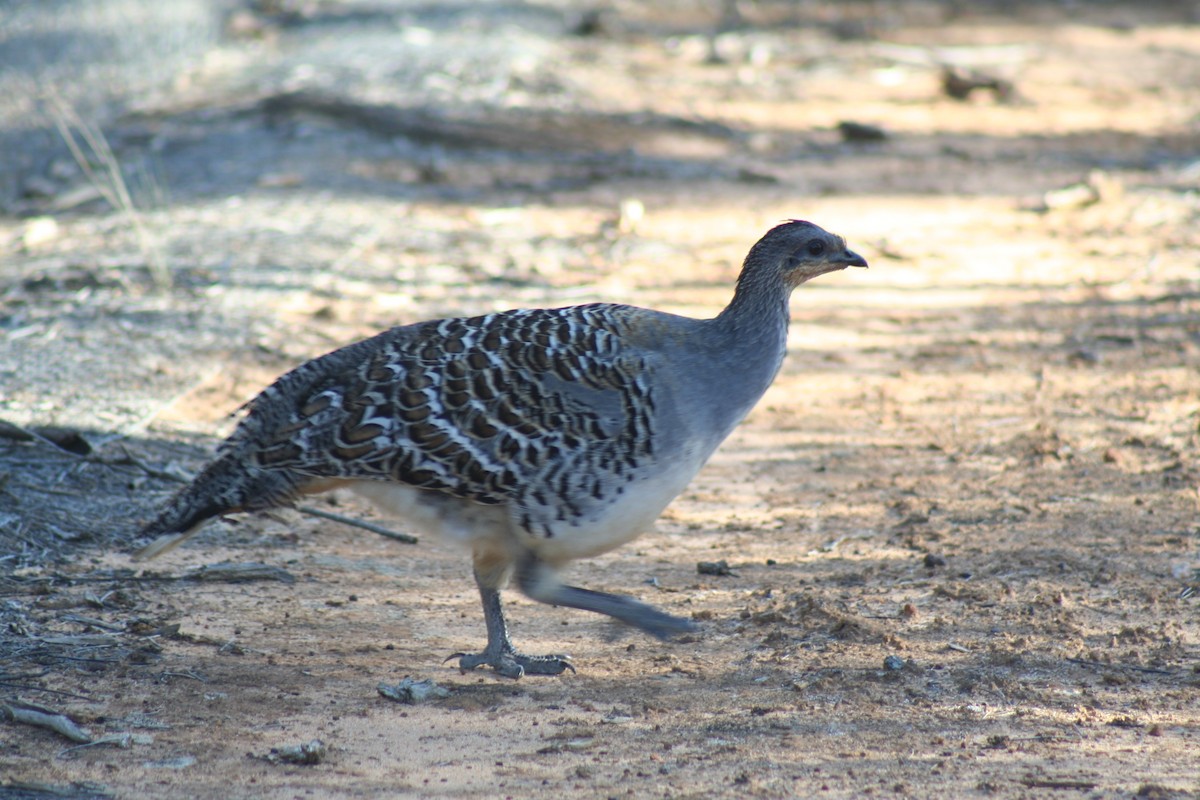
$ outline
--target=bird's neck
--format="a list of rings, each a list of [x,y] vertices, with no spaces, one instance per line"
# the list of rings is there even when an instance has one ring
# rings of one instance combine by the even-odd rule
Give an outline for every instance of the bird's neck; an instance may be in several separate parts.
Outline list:
[[[789,320],[789,300],[792,289],[777,278],[769,278],[751,270],[744,270],[738,281],[734,295],[727,307],[711,322],[725,340],[731,343],[733,349],[756,353],[773,352],[776,347],[781,358]]]
[[[790,288],[777,281],[773,284],[742,274],[732,300],[718,316],[709,321],[713,332],[713,341],[722,342],[720,352],[713,355],[728,378],[728,392],[745,395],[741,400],[751,406],[764,393],[777,373],[785,354],[788,324]]]

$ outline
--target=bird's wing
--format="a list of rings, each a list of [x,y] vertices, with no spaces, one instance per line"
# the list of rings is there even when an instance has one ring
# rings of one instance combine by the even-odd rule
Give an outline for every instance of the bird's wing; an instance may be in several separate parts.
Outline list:
[[[551,310],[519,310],[472,318],[447,319],[397,328],[308,362],[283,376],[248,404],[249,414],[222,447],[222,454],[239,454],[261,470],[282,470],[309,477],[389,480],[489,504],[512,502],[551,509],[569,517],[607,500],[615,487],[628,480],[652,452],[650,424],[654,405],[652,370],[645,358],[621,344],[632,308],[596,304]]]

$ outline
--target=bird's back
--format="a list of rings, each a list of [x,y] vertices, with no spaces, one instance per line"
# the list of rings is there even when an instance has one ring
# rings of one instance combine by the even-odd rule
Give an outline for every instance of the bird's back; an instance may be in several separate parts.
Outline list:
[[[654,407],[654,383],[648,358],[623,344],[623,335],[638,313],[620,306],[593,305],[550,310],[519,310],[471,318],[455,318],[395,328],[366,341],[315,360],[284,376],[250,404],[249,414],[222,450],[246,452],[260,468],[285,469],[316,478],[379,479],[445,493],[484,504],[498,504],[521,498],[524,493],[556,493],[569,514],[588,498],[601,499],[652,454],[650,420]],[[586,456],[593,475],[566,469]]]

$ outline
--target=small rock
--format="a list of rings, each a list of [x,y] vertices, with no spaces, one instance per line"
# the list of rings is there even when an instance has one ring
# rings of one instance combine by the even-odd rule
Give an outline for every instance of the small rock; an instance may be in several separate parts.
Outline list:
[[[726,560],[722,560],[715,562],[698,562],[697,567],[698,573],[703,575],[726,576],[734,576],[735,574],[731,569]]]
[[[897,656],[893,655],[888,655],[883,662],[883,669],[890,671],[895,671],[902,670],[905,666],[904,660]]]
[[[939,555],[932,553],[927,553],[923,560],[923,565],[929,569],[933,569],[946,566],[947,562],[945,558]]]
[[[584,10],[570,26],[567,32],[571,35],[581,37],[600,37],[612,34],[612,22],[607,16],[606,9],[596,8]]]
[[[377,688],[378,692],[386,698],[405,704],[416,704],[424,702],[430,699],[439,699],[451,696],[450,692],[430,679],[421,680],[419,681],[406,677],[397,684],[391,685],[380,683]]]
[[[278,748],[272,748],[266,759],[272,762],[303,765],[314,765],[323,762],[327,755],[327,747],[321,740],[315,739],[309,742]]]
[[[840,121],[837,127],[843,141],[851,143],[880,142],[888,139],[888,135],[885,130],[878,126],[851,121]]]
[[[1087,183],[1079,183],[1058,189],[1047,191],[1043,197],[1044,207],[1048,210],[1058,210],[1080,208],[1097,203],[1100,199],[1099,190]]]
[[[955,99],[966,100],[975,90],[989,90],[993,92],[996,99],[1003,102],[1012,99],[1014,94],[1014,86],[1012,82],[978,70],[968,70],[948,65],[943,67],[942,76],[942,88],[945,94]]]
[[[779,179],[772,175],[745,168],[739,168],[734,177],[735,180],[742,183],[761,185],[772,185],[780,183]]]
[[[22,245],[27,248],[34,248],[52,241],[58,238],[60,233],[60,227],[55,219],[48,217],[36,217],[26,221],[22,235]]]
[[[645,215],[645,205],[640,199],[630,197],[622,199],[619,205],[619,213],[617,227],[619,232],[623,234],[634,234]]]

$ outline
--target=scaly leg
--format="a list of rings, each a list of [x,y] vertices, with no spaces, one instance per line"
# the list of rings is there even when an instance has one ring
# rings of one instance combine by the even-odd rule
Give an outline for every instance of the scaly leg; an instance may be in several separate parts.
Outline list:
[[[509,638],[499,591],[482,578],[477,569],[475,575],[481,597],[488,639],[486,648],[479,654],[455,653],[446,660],[458,658],[460,669],[465,672],[484,665],[488,666],[504,677],[519,678],[524,674],[557,675],[568,669],[575,671],[568,655],[529,656],[517,652]]]

